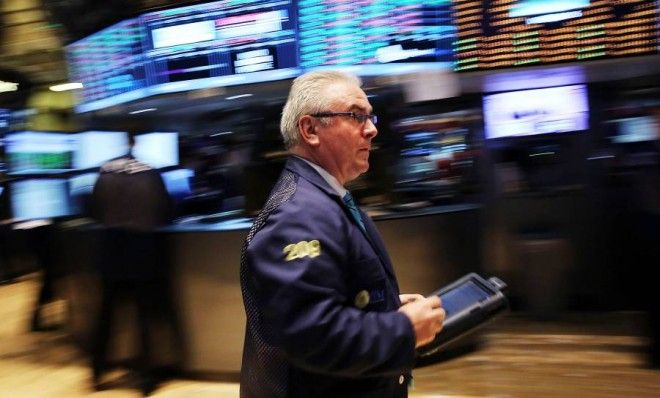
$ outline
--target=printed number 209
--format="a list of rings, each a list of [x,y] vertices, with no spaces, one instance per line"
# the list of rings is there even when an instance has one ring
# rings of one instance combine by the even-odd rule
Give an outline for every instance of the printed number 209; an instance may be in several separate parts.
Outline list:
[[[299,259],[308,256],[312,258],[319,256],[321,253],[320,241],[316,240],[310,241],[302,241],[294,244],[290,244],[284,247],[283,252],[288,255],[285,258],[286,261],[291,261],[295,259]]]

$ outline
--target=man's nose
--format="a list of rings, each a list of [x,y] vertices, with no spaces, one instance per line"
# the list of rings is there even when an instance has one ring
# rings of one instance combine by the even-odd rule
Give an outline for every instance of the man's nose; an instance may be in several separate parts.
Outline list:
[[[378,131],[374,123],[369,119],[368,119],[365,124],[364,131],[365,136],[371,139],[373,139],[378,133]]]

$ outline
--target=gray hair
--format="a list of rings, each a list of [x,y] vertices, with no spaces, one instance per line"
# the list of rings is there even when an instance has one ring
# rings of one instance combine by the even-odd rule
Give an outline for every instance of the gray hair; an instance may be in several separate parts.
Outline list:
[[[345,83],[360,86],[361,82],[359,78],[355,76],[344,72],[336,71],[315,71],[300,76],[295,79],[291,87],[287,101],[283,109],[280,124],[280,130],[283,137],[286,148],[289,149],[300,143],[300,137],[298,129],[298,122],[302,116],[327,111],[331,104],[333,98],[325,93],[324,90],[333,83]]]

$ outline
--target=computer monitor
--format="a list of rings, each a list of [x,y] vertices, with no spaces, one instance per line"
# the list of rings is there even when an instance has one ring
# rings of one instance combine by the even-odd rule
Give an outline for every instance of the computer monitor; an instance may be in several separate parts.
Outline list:
[[[131,152],[135,158],[145,163],[154,168],[161,168],[175,166],[179,164],[178,143],[178,133],[174,132],[153,132],[135,136],[135,144]]]
[[[0,108],[0,132],[4,131],[9,128],[11,120],[11,111],[8,109],[4,108]]]
[[[77,175],[69,178],[69,192],[71,196],[91,194],[94,186],[99,176],[99,172],[91,172]]]
[[[621,118],[610,122],[615,124],[614,134],[612,138],[612,142],[619,144],[631,143],[636,142],[652,141],[660,139],[660,122],[650,115],[640,116]]]
[[[17,220],[23,220],[44,219],[68,216],[74,214],[74,210],[69,199],[69,195],[66,179],[29,179],[10,183],[11,203],[13,218]]]
[[[171,197],[178,201],[188,196],[192,193],[191,184],[191,180],[194,176],[194,171],[190,169],[176,169],[161,173],[165,186]]]
[[[77,136],[73,134],[50,132],[25,131],[7,134],[5,140],[5,150],[8,161],[9,175],[59,173],[68,171],[73,168],[73,159],[77,146]]]
[[[483,109],[485,125],[485,139],[491,139],[526,136],[539,134],[558,133],[587,130],[589,123],[589,109],[586,85],[573,85],[566,86],[507,92],[483,96]]]
[[[99,176],[99,172],[90,172],[73,176],[68,179],[68,183],[69,195],[73,211],[78,214],[84,214],[88,213],[94,186]]]
[[[78,134],[78,147],[74,155],[73,165],[75,169],[84,169],[100,167],[105,162],[111,159],[119,157],[128,153],[128,135],[124,132],[102,131],[87,131]]]

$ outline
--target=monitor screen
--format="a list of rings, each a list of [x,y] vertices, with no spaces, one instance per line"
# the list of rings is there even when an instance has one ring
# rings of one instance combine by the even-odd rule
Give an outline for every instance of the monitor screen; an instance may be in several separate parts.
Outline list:
[[[291,0],[251,0],[247,1],[219,1],[170,9],[142,14],[140,20],[145,29],[144,46],[144,57],[148,63],[147,78],[153,94],[283,79],[296,76],[298,72],[295,11]]]
[[[191,180],[194,176],[194,171],[189,169],[177,169],[161,173],[165,185],[167,190],[172,197],[179,200],[184,198],[192,193],[191,184]]]
[[[178,133],[174,132],[154,132],[135,136],[135,144],[131,152],[135,158],[149,165],[154,168],[161,168],[178,165],[179,161],[178,146]]]
[[[88,195],[92,193],[94,185],[99,176],[99,172],[91,172],[77,175],[69,178],[69,192],[71,196]]]
[[[10,124],[11,115],[11,111],[9,109],[1,108],[0,109],[0,132],[1,132],[9,128]]]
[[[455,39],[455,28],[452,21],[451,0],[416,1],[392,0],[365,4],[353,1],[322,1],[302,0],[298,2],[299,12],[300,66],[305,69],[345,67],[360,75],[377,75],[395,73],[402,73],[429,68],[450,68],[453,60],[452,53],[452,44]]]
[[[78,99],[77,112],[84,112],[101,109],[106,107],[141,98],[147,95],[146,88],[145,63],[142,51],[143,31],[136,18],[123,21],[67,46],[65,50],[69,73],[70,81],[83,83],[83,89],[76,92]]]
[[[91,172],[89,173],[80,174],[69,178],[68,181],[69,196],[71,201],[71,205],[75,213],[87,213],[89,209],[89,205],[93,191],[94,186],[100,174],[96,172]]]
[[[442,300],[443,306],[446,312],[446,319],[450,318],[466,309],[471,308],[476,304],[487,300],[493,294],[486,290],[474,282],[470,281],[448,291],[440,296]]]
[[[83,169],[99,167],[105,162],[111,159],[119,157],[128,153],[128,138],[127,133],[123,132],[97,131],[88,131],[78,134],[78,147],[73,160],[74,168],[79,169]]]
[[[626,143],[652,141],[660,139],[660,125],[656,119],[652,116],[637,116],[618,119],[611,122],[616,124],[615,130],[615,134],[612,138],[613,143]]]
[[[510,0],[501,2],[474,0],[456,0],[454,4],[456,25],[458,30],[455,51],[456,62],[455,70],[459,71],[537,65],[564,62],[579,62],[585,60],[658,53],[658,7],[656,1],[642,0],[610,1],[578,0]]]
[[[44,219],[72,215],[73,211],[69,198],[66,179],[30,179],[11,183],[10,187],[11,197],[11,207],[14,219],[21,220]]]
[[[589,112],[586,85],[573,85],[502,93],[487,95],[483,98],[485,129],[485,137],[489,139],[551,133],[557,133],[579,131],[588,129]]]
[[[10,174],[31,174],[60,173],[73,169],[73,159],[77,146],[77,136],[73,134],[27,131],[7,134],[5,140],[5,150]]]

